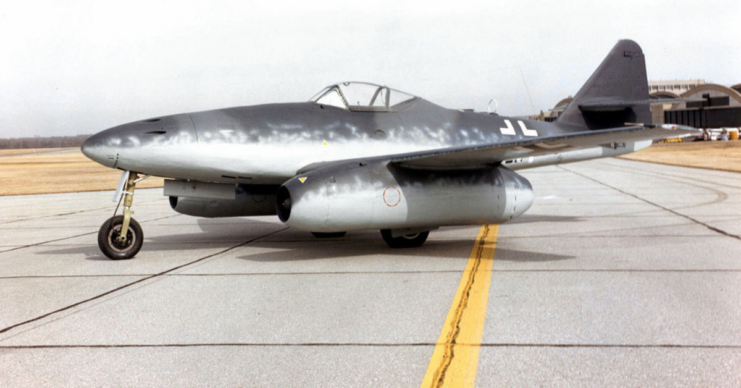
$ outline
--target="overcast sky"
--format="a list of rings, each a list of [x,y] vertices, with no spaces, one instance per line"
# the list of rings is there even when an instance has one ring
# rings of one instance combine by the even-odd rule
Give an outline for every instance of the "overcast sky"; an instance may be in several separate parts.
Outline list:
[[[437,7],[435,2],[376,1],[352,2],[218,1],[196,3],[185,0],[171,2],[13,1],[0,8],[0,137],[52,136],[94,133],[112,126],[155,116],[261,103],[306,101],[327,84],[354,79],[382,84],[419,96],[446,107],[484,110],[492,97],[503,115],[523,115],[549,109],[564,97],[574,94],[620,38],[635,39],[645,51],[649,80],[698,78],[725,85],[741,83],[741,0],[696,1],[492,1],[482,2],[448,1]]]

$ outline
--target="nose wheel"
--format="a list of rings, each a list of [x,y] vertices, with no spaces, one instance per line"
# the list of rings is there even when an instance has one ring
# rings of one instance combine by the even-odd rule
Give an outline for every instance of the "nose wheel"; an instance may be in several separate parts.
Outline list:
[[[143,240],[143,235],[141,227],[135,219],[130,218],[128,227],[125,238],[121,238],[121,233],[124,221],[124,216],[119,215],[111,218],[104,223],[101,227],[98,234],[98,244],[101,251],[104,255],[113,260],[123,260],[132,258],[138,253],[142,246]]]
[[[131,210],[136,183],[148,177],[139,178],[137,173],[127,171],[123,173],[116,196],[119,196],[121,192],[125,194],[124,203],[123,215],[115,215],[119,207],[117,207],[113,217],[105,221],[101,227],[98,234],[98,244],[101,251],[104,255],[113,260],[123,260],[132,258],[138,253],[142,246],[143,240],[143,233],[141,227],[138,222],[131,217],[133,213]]]

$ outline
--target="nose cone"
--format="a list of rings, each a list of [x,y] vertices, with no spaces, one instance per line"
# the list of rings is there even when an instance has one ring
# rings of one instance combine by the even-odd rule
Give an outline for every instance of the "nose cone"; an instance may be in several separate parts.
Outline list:
[[[174,164],[171,150],[198,143],[193,122],[188,114],[179,114],[134,122],[113,127],[96,134],[87,139],[81,147],[82,153],[92,160],[106,167],[140,172],[153,175],[172,176],[170,167]]]
[[[117,156],[115,148],[110,144],[111,140],[109,130],[106,130],[92,136],[85,140],[81,146],[81,150],[84,155],[90,159],[104,166],[113,168],[116,162]]]

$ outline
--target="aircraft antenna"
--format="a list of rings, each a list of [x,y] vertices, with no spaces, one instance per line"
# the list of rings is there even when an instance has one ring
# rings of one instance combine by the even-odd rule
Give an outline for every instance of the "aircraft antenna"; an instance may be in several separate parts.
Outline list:
[[[495,113],[496,114],[498,110],[498,102],[494,99],[490,99],[489,104],[488,102],[487,110],[489,114]],[[495,107],[493,112],[492,113],[491,107],[492,101],[495,105]]]
[[[523,81],[524,85],[530,101],[530,102],[534,113],[536,110],[530,92],[523,73],[521,67],[519,68]]]

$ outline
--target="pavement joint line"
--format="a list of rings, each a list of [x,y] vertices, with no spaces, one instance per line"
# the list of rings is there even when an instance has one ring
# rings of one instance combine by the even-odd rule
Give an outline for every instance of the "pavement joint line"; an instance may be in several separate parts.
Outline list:
[[[620,166],[602,161],[597,163],[617,170],[619,170],[649,176],[668,180],[679,183],[691,185],[697,187],[709,189],[709,187],[696,184],[693,182],[700,182],[716,186],[722,186],[731,189],[741,189],[741,186],[733,185],[725,183],[721,183],[703,179],[695,178],[690,178],[680,175],[664,172],[660,173],[639,169],[632,169],[626,166]]]
[[[85,349],[96,348],[177,348],[200,347],[429,347],[442,345],[438,343],[426,343],[422,342],[414,343],[326,343],[318,342],[296,343],[237,343],[202,343],[168,344],[100,344],[78,345],[0,345],[0,349],[70,349],[81,348]],[[509,343],[478,343],[472,344],[462,343],[456,345],[461,347],[514,348],[596,348],[659,349],[675,348],[680,349],[741,349],[741,345],[708,345],[686,344],[587,344]]]
[[[459,285],[435,347],[422,383],[421,387],[441,387],[446,384],[451,384],[474,387],[480,347],[475,345],[481,342],[486,314],[491,279],[499,225],[486,224],[481,227],[462,275]],[[458,346],[458,344],[473,344],[473,346]]]
[[[27,248],[38,246],[46,244],[75,238],[90,235],[96,234],[99,232],[90,232],[72,236],[70,236],[58,239],[50,240],[42,242],[20,246],[11,249],[5,250],[0,251],[0,255],[1,254]],[[145,223],[180,216],[180,214],[175,214],[177,215],[173,215],[142,221],[139,223]]]
[[[307,275],[320,274],[324,275],[328,274],[332,275],[355,274],[424,274],[447,273],[461,273],[464,271],[458,270],[440,270],[436,271],[368,271],[326,272],[279,272],[257,273],[235,273],[191,274],[171,274],[166,276],[256,276],[295,275]],[[488,271],[484,270],[480,271],[482,273],[490,272],[495,273],[518,272],[663,272],[741,272],[741,269],[493,269]],[[127,275],[115,275],[118,276],[129,276]]]
[[[250,239],[242,243],[220,251],[172,268],[147,277],[145,277],[92,297],[39,316],[7,327],[0,330],[0,334],[7,332],[15,328],[46,318],[50,316],[70,309],[81,305],[101,298],[140,283],[156,278],[185,267],[222,254],[233,250],[258,240],[278,233],[289,228],[287,227]]]
[[[462,274],[461,270],[440,270],[436,271],[357,271],[335,272],[276,272],[254,273],[191,273],[165,274],[164,277],[207,277],[250,276],[294,276],[317,275],[368,275],[427,274]],[[495,269],[487,272],[496,273],[577,273],[581,272],[588,273],[741,273],[741,269]],[[0,280],[17,279],[38,279],[61,278],[95,278],[118,277],[137,277],[152,276],[157,274],[110,274],[106,275],[40,275],[0,276]],[[480,271],[484,273],[488,271]]]
[[[30,275],[8,276],[0,276],[0,280],[15,279],[39,279],[62,278],[97,278],[120,277],[139,277],[150,276],[154,274],[107,274],[105,275]]]
[[[730,197],[728,193],[715,188],[697,184],[686,180],[669,178],[661,174],[654,174],[643,171],[633,171],[633,173],[641,175],[649,176],[674,182],[707,190],[716,194],[717,198],[714,200],[702,203],[677,207],[677,209],[687,209],[710,205],[726,201]],[[602,163],[603,165],[610,166],[610,164]],[[694,179],[695,182],[700,180]],[[705,181],[707,183],[714,183]],[[642,198],[635,197],[642,200]],[[735,188],[737,187],[733,186],[731,187]]]
[[[89,233],[85,233],[77,235],[70,236],[58,239],[50,240],[33,244],[30,244],[2,251],[0,254],[14,251],[18,250],[37,246],[42,245],[48,243],[56,242],[69,239],[90,235],[94,234],[99,232],[87,232]]]
[[[686,238],[686,235],[642,235],[638,236],[634,235],[626,234],[598,235],[581,235],[559,234],[555,234],[553,235],[544,235],[522,236],[509,236],[501,239],[504,240],[516,240],[525,239],[530,240],[538,238],[554,238],[554,237],[566,239],[581,239],[604,238]],[[715,234],[701,235],[697,237],[710,238],[722,238],[726,236],[720,236],[714,233]]]
[[[737,189],[741,189],[741,186],[729,185],[730,184],[719,183],[701,179],[693,178],[691,180],[722,186]],[[640,171],[646,175],[653,175],[658,177],[671,176],[676,178],[685,179],[689,179],[681,175],[662,173],[661,174],[655,173],[651,173],[647,171]],[[634,171],[627,167],[623,166],[619,166],[602,160],[599,164],[610,166],[610,167],[623,170]],[[645,163],[650,163],[652,162],[643,162]],[[642,162],[644,161],[636,161],[638,162]],[[728,171],[722,171],[725,172],[730,172]],[[738,173],[737,171],[733,173]]]
[[[694,222],[697,224],[704,226],[710,230],[725,236],[741,241],[741,236],[732,234],[686,215],[665,207],[631,193],[622,190],[600,181],[578,172],[559,166],[558,167],[560,168],[590,180],[601,184],[612,189],[640,200],[666,211]],[[691,184],[684,182],[686,184],[692,185]]]
[[[679,164],[674,164],[666,162],[655,161],[639,160],[620,158],[618,159],[625,160],[635,162],[647,163],[668,166],[683,168],[688,168],[719,172],[732,173],[738,173],[740,172],[727,169],[709,167],[699,166],[690,166]]]
[[[110,209],[110,205],[109,206],[97,208],[81,210],[67,213],[63,213],[33,217],[3,222],[0,222],[0,225],[2,225],[20,222],[40,219],[47,218],[72,215],[95,211],[99,210]],[[158,201],[162,201],[162,199],[152,200],[148,201],[138,202],[139,205],[156,202]]]
[[[242,240],[206,241],[190,240],[186,242],[180,241],[169,242],[167,241],[163,242],[147,241],[145,243],[147,247],[160,246],[169,246],[175,244],[182,246],[188,246],[195,245],[199,246],[208,245],[228,245],[241,242]],[[65,243],[56,244],[48,243],[47,247],[83,247],[98,246],[94,243],[75,243],[63,244]]]

